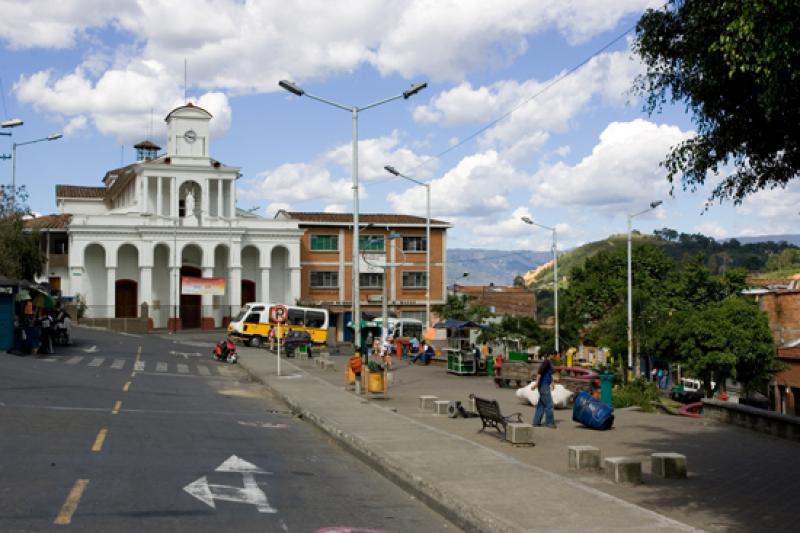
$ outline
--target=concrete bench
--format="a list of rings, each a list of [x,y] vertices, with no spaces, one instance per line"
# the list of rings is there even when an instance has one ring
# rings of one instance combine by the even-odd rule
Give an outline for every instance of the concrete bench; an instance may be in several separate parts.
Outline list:
[[[316,357],[313,359],[315,366],[316,366],[320,368],[325,368],[325,366],[326,362],[330,362],[333,363],[331,359],[327,357]]]
[[[642,479],[641,461],[632,457],[607,457],[604,462],[605,475],[615,483],[640,484]]]
[[[572,446],[568,446],[568,469],[577,471],[598,470],[601,468],[601,456],[599,448],[593,446],[583,445],[576,445]]]
[[[434,407],[434,402],[438,400],[438,396],[428,395],[423,395],[418,397],[418,408],[421,410],[432,410]]]
[[[519,446],[534,446],[534,441],[533,437],[534,431],[532,424],[511,422],[507,424],[506,435],[506,440],[510,442],[511,444]]]
[[[448,416],[448,411],[449,401],[445,400],[433,400],[433,414],[436,416]]]
[[[686,457],[682,454],[667,452],[669,453],[655,453],[651,454],[651,467],[653,475],[666,479],[685,479],[687,476],[687,466]]]
[[[321,368],[324,370],[335,370],[335,362],[329,359],[322,359],[321,362]]]

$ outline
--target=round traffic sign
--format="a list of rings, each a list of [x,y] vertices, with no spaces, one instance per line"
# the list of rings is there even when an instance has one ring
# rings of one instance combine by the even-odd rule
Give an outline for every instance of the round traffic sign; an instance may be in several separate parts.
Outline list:
[[[288,309],[283,305],[279,304],[270,308],[270,317],[273,322],[278,323],[282,323],[286,321],[288,313]]]

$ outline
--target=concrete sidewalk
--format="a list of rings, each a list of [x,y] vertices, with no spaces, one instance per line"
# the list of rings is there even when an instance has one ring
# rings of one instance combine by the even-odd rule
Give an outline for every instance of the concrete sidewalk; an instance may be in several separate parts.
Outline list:
[[[239,351],[241,366],[266,385],[297,412],[466,530],[483,531],[693,531],[692,527],[569,477],[540,467],[515,457],[518,453],[537,454],[540,447],[519,449],[486,434],[479,435],[482,442],[425,423],[386,400],[365,400],[346,390],[343,381],[344,357],[336,357],[337,370],[326,374],[315,370],[308,361],[282,360],[282,376],[277,376],[277,358],[267,351],[241,347]],[[416,401],[417,392],[411,383],[403,385],[396,383],[389,393],[407,403]],[[401,367],[395,373],[396,378],[407,369],[422,374],[445,373],[442,367]],[[473,433],[479,426],[475,419],[457,421],[445,418],[449,422],[469,422]],[[442,391],[427,391],[444,399],[467,399],[446,396]],[[565,446],[559,452],[565,465],[567,453]]]

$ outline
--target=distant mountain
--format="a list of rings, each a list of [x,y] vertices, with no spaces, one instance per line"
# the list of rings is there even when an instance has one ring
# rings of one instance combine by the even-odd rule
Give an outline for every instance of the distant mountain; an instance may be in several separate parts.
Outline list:
[[[451,285],[455,282],[466,285],[487,285],[491,283],[498,285],[511,285],[515,277],[550,260],[552,256],[550,251],[537,252],[528,250],[499,250],[477,249],[447,249],[447,284]],[[462,276],[464,272],[469,273],[467,277]]]
[[[785,241],[796,246],[800,246],[800,235],[796,234],[786,234],[782,235],[749,236],[745,237],[735,237],[740,243],[745,244],[764,242],[772,241],[775,242]]]

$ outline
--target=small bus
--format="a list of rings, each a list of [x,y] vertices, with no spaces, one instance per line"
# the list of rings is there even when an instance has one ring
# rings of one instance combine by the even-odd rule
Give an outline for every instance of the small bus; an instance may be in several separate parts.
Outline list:
[[[250,346],[257,347],[268,341],[271,329],[278,326],[270,321],[270,308],[279,304],[258,302],[252,302],[246,304],[228,326],[228,335],[245,342]],[[280,328],[280,339],[289,331],[304,331],[310,334],[312,342],[316,344],[323,344],[327,342],[329,321],[329,315],[327,309],[284,305],[287,309],[287,318]],[[279,331],[276,329],[276,338]]]
[[[409,318],[400,318],[388,317],[387,324],[388,335],[392,337],[399,337],[407,340],[415,336],[421,341],[423,337],[423,324],[421,320]],[[373,320],[378,328],[382,327],[382,318],[378,317]]]

